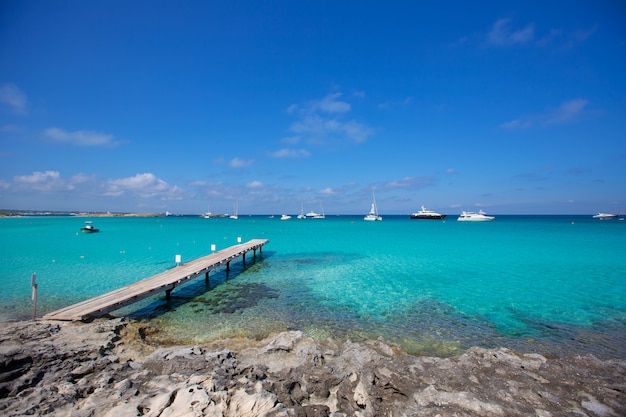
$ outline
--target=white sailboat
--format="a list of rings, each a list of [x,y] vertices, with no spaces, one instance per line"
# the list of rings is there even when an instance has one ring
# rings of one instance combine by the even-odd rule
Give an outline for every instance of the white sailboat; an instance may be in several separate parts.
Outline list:
[[[235,204],[235,214],[229,216],[229,218],[234,219],[238,219],[238,201],[236,201]]]
[[[306,218],[306,214],[305,216],[303,208],[303,203],[301,203],[301,211],[299,215],[296,217],[299,219],[304,219]]]
[[[378,215],[377,207],[374,194],[373,193],[373,198],[371,207],[370,211],[364,218],[365,221],[382,221],[382,216]]]

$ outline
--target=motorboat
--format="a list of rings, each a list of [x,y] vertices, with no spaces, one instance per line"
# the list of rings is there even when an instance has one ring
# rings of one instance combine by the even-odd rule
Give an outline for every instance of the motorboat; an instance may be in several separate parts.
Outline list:
[[[410,215],[410,219],[416,219],[437,220],[443,220],[448,215],[444,214],[441,214],[431,210],[426,209],[424,206],[421,206],[421,210],[419,212],[413,213]]]
[[[87,221],[86,223],[85,221],[85,226],[82,227],[81,230],[84,233],[95,233],[100,231],[98,228],[94,227],[91,221]]]
[[[365,221],[382,221],[383,217],[378,214],[375,198],[373,194],[373,200],[372,202],[370,211],[364,218]]]
[[[285,214],[281,215],[281,216],[280,220],[288,220],[292,218],[290,215]]]
[[[320,219],[325,219],[325,217],[322,205],[321,206],[321,202],[320,205],[322,213],[320,214],[313,211],[308,212],[305,216],[307,217],[305,218]]]
[[[474,212],[463,211],[460,215],[457,220],[460,221],[475,221],[473,222],[490,221],[496,218],[495,217],[486,215],[486,213],[481,210],[478,213]]]
[[[306,213],[305,217],[307,218],[320,219],[324,219],[325,217],[325,215],[324,214],[320,214],[313,211],[309,211],[311,212]]]
[[[602,214],[601,212],[594,215],[593,218],[603,220],[608,220],[617,218],[618,216],[617,214],[603,213]]]

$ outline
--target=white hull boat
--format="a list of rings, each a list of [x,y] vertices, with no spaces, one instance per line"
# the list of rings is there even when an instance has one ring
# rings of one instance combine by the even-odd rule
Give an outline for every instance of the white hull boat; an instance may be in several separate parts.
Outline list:
[[[365,221],[382,221],[382,216],[378,215],[377,207],[374,195],[373,197],[373,201],[372,202],[370,211],[364,218]]]
[[[609,220],[617,218],[618,216],[617,214],[603,213],[597,213],[597,214],[593,216],[593,218],[603,220]]]
[[[443,220],[448,215],[444,214],[441,214],[427,209],[423,206],[422,206],[420,211],[415,213],[410,214],[410,219],[415,219],[436,220]]]
[[[490,221],[496,218],[493,216],[489,216],[481,210],[478,213],[474,212],[463,211],[457,220],[459,221],[474,222],[481,222]]]

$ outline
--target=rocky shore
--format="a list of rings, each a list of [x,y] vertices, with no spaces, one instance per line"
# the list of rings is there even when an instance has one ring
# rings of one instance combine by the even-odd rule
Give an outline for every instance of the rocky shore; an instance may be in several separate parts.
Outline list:
[[[143,341],[146,330],[138,323],[116,319],[96,321],[90,324],[39,321],[2,324],[5,330],[0,338],[0,415],[9,416],[176,416],[489,416],[626,416],[626,360],[601,361],[590,355],[548,359],[537,354],[519,354],[506,349],[489,350],[474,348],[455,358],[416,357],[405,354],[398,347],[379,340],[362,343],[314,340],[300,332],[285,332],[261,341],[225,341],[208,346],[153,347]]]

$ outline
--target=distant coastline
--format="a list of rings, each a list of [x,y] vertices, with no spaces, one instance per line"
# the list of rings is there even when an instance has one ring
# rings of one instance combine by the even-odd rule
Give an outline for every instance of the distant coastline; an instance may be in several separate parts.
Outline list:
[[[0,209],[0,217],[25,217],[34,216],[64,216],[87,217],[165,217],[166,213],[137,212],[135,213],[117,212],[88,212],[82,211],[78,212],[72,211],[53,211],[31,210],[8,210]]]

